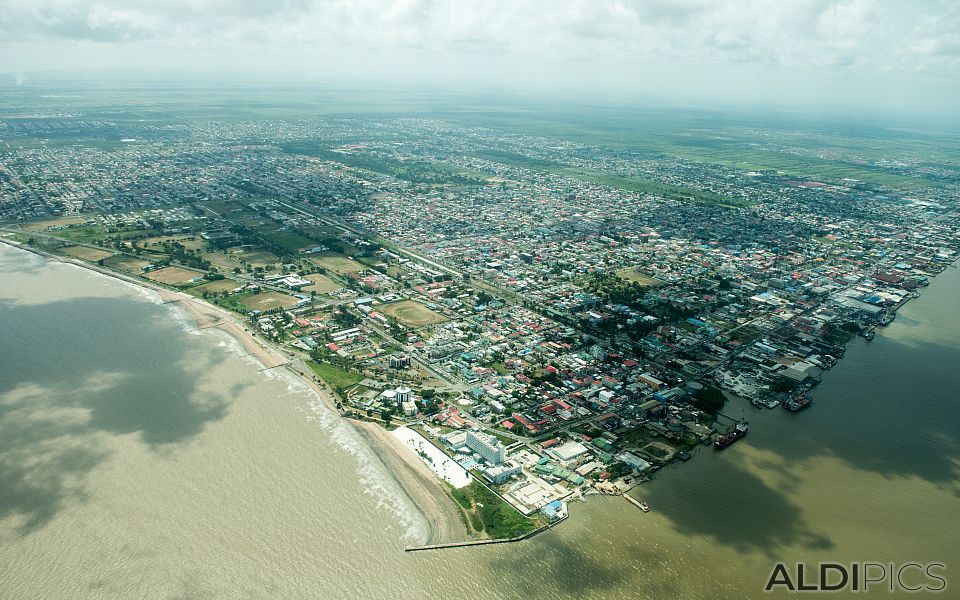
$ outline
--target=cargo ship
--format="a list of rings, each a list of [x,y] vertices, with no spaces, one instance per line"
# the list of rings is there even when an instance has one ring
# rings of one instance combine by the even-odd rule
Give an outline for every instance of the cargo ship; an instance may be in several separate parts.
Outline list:
[[[735,428],[728,433],[717,438],[714,443],[714,447],[716,450],[720,450],[724,449],[739,439],[746,435],[748,427],[746,422],[741,421],[736,424]]]
[[[784,408],[792,412],[797,412],[806,408],[811,404],[811,398],[804,396],[798,396],[783,402],[783,408]]]

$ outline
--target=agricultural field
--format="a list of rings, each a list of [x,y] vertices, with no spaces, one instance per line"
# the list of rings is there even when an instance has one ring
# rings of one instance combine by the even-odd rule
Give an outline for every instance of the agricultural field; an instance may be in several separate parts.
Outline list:
[[[202,275],[202,273],[184,268],[169,266],[144,274],[144,277],[162,283],[172,285],[187,283],[194,278]]]
[[[253,295],[243,299],[242,302],[248,309],[255,310],[266,311],[278,308],[290,308],[296,305],[298,300],[292,296],[279,292],[269,291]]]
[[[617,276],[629,282],[636,283],[646,287],[662,285],[664,282],[655,278],[642,274],[634,268],[626,268],[617,272]]]
[[[84,260],[94,262],[108,257],[112,255],[112,253],[108,251],[82,246],[70,246],[68,247],[58,249],[58,253],[78,258]]]
[[[315,257],[309,259],[319,266],[323,267],[339,275],[344,275],[348,273],[356,273],[361,272],[367,268],[366,266],[345,256],[337,254],[326,254]]]
[[[380,312],[393,317],[409,327],[421,327],[446,321],[447,318],[429,309],[425,306],[417,302],[410,300],[404,300],[402,301],[385,305],[379,307]]]

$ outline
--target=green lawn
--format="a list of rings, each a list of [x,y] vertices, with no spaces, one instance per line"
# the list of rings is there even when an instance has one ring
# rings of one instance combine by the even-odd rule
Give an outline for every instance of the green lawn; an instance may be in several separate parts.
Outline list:
[[[542,525],[542,521],[537,518],[529,518],[522,515],[510,505],[498,497],[478,481],[473,481],[469,486],[452,490],[452,494],[456,501],[468,511],[470,522],[474,529],[485,531],[492,539],[503,539],[515,537],[533,530]]]
[[[344,370],[329,364],[309,361],[307,363],[317,376],[334,388],[347,388],[360,382],[364,377],[359,374]]]

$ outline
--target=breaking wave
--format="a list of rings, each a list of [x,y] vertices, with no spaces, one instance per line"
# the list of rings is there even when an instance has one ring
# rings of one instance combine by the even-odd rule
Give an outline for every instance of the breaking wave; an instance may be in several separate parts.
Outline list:
[[[405,529],[402,539],[414,542],[422,542],[426,539],[428,532],[419,512],[410,504],[409,500],[392,477],[384,471],[373,453],[355,430],[334,413],[314,394],[314,398],[308,406],[309,412],[308,418],[320,424],[321,428],[328,432],[331,439],[338,449],[352,457],[357,462],[357,472],[363,493],[373,499],[377,510],[386,511]],[[297,380],[296,385],[309,390],[309,386]]]

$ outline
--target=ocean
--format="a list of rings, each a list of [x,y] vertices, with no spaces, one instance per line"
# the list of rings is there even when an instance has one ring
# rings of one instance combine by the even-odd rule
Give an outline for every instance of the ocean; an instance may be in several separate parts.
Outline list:
[[[217,330],[195,331],[174,305],[163,305],[155,294],[99,274],[0,245],[0,598],[438,598],[771,598],[761,591],[775,562],[943,561],[948,579],[960,562],[958,512],[960,505],[960,315],[956,314],[960,269],[949,268],[870,343],[858,339],[814,391],[814,406],[797,414],[731,402],[724,412],[750,420],[750,435],[721,453],[704,446],[689,463],[667,468],[633,493],[653,507],[646,515],[621,498],[599,497],[571,505],[571,518],[551,531],[523,543],[407,554],[402,549],[426,537],[426,520],[351,426],[334,416],[299,380],[260,368],[237,341]]]

